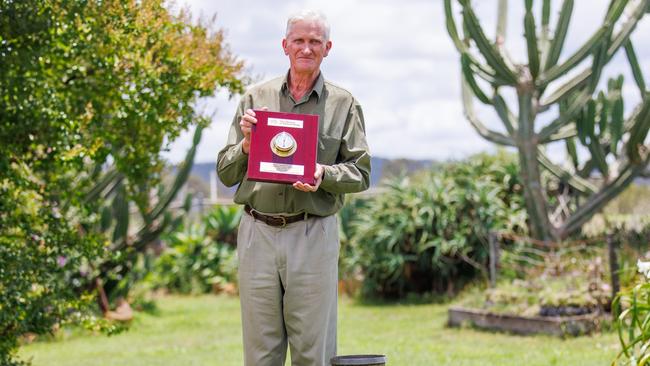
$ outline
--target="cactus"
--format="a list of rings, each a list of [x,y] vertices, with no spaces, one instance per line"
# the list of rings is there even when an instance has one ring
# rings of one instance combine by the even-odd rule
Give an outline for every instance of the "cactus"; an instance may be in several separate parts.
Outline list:
[[[195,130],[192,147],[188,151],[183,163],[179,166],[173,182],[169,188],[159,187],[156,199],[143,205],[131,204],[132,199],[128,195],[124,176],[114,167],[106,168],[94,185],[85,195],[85,202],[97,201],[100,218],[96,226],[92,230],[103,234],[112,240],[107,248],[113,254],[120,253],[119,257],[115,255],[104,258],[102,262],[97,264],[97,278],[92,280],[92,284],[99,283],[102,288],[97,288],[101,295],[105,288],[109,298],[114,298],[125,293],[116,294],[112,292],[117,289],[117,281],[112,277],[124,278],[137,260],[139,254],[145,250],[147,245],[154,241],[164,232],[178,227],[182,219],[182,214],[174,214],[169,211],[170,204],[186,181],[191,171],[198,144],[201,138],[202,128],[199,124]],[[190,209],[191,197],[187,196],[182,210],[186,212]],[[138,207],[138,213],[137,220],[133,220],[134,216],[130,209],[133,205]],[[101,306],[105,313],[108,309],[108,304],[105,299]]]
[[[533,236],[541,240],[561,240],[575,232],[646,169],[650,160],[650,147],[645,143],[650,127],[650,96],[630,36],[638,22],[650,8],[650,0],[612,0],[601,25],[581,47],[562,60],[561,56],[574,5],[574,0],[563,0],[554,29],[550,26],[551,0],[541,0],[541,24],[535,19],[532,0],[526,0],[523,26],[528,58],[528,64],[513,64],[503,46],[506,33],[507,0],[499,0],[495,43],[490,41],[481,27],[470,0],[459,0],[462,22],[462,35],[458,30],[451,0],[444,0],[447,30],[460,55],[463,99],[465,116],[482,137],[497,144],[515,147],[518,152],[525,197]],[[642,99],[628,116],[624,116],[624,104],[621,95],[623,76],[609,80],[606,93],[598,88],[603,68],[622,47],[623,48]],[[493,107],[504,126],[505,133],[489,129],[474,112],[474,99]],[[571,166],[554,164],[545,154],[545,145],[562,139],[565,143]],[[517,93],[518,115],[513,114],[502,96],[503,88],[513,88]],[[543,171],[549,172],[561,190],[555,190],[556,196],[551,200],[542,180]],[[543,126],[537,120],[538,115],[555,110],[560,112],[551,122]],[[583,70],[573,73],[584,61],[589,65]],[[549,84],[561,84],[549,91]],[[596,171],[603,179],[593,179]],[[485,86],[489,86],[492,92],[487,92]],[[570,72],[576,76],[565,77]]]

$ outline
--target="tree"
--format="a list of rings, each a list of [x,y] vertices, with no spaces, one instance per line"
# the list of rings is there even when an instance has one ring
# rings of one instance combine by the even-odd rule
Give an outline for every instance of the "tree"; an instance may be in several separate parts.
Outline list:
[[[528,64],[514,64],[503,47],[506,34],[507,0],[499,0],[496,38],[494,43],[487,38],[469,0],[461,0],[463,33],[459,34],[453,14],[452,0],[444,0],[447,29],[461,57],[463,94],[466,117],[482,137],[497,144],[516,147],[518,153],[532,235],[540,240],[560,240],[579,230],[581,226],[644,171],[650,160],[649,147],[645,142],[650,126],[650,96],[629,35],[648,9],[649,1],[612,0],[601,25],[585,44],[564,60],[560,59],[573,8],[573,0],[564,0],[554,30],[550,26],[551,0],[541,1],[541,24],[534,18],[531,0],[525,1],[524,32],[527,46]],[[603,68],[620,49],[624,49],[642,100],[628,116],[624,116],[623,101],[621,96],[622,78],[610,81],[607,95],[598,89]],[[474,111],[473,98],[493,107],[504,124],[505,134],[487,128]],[[573,166],[567,167],[553,163],[546,155],[544,146],[555,141],[564,141]],[[502,95],[504,88],[514,88],[517,96],[517,116]],[[542,168],[554,176],[554,191],[547,190],[542,179]],[[548,124],[541,126],[538,117],[542,113],[559,110],[558,115]],[[586,59],[589,65],[571,77],[565,77],[568,73],[577,70]],[[557,81],[562,83],[549,91],[550,84]],[[492,91],[491,95],[484,91],[486,84]],[[585,149],[576,149],[576,143],[582,144]],[[597,171],[600,176],[599,182],[594,179]]]
[[[0,1],[0,365],[21,364],[14,356],[18,336],[27,332],[48,333],[53,325],[69,318],[83,308],[89,297],[76,291],[79,279],[98,258],[114,258],[122,254],[109,251],[111,239],[96,229],[104,201],[87,199],[101,176],[113,171],[120,175],[125,199],[149,217],[157,207],[148,196],[158,184],[163,162],[159,153],[184,130],[196,125],[200,139],[200,129],[208,124],[208,118],[195,112],[193,105],[197,98],[209,96],[222,89],[232,94],[242,91],[245,80],[241,74],[243,63],[232,56],[225,45],[222,32],[213,30],[213,22],[193,22],[190,15],[183,11],[175,15],[164,7],[161,0],[136,1],[132,0],[77,0],[13,1]]]

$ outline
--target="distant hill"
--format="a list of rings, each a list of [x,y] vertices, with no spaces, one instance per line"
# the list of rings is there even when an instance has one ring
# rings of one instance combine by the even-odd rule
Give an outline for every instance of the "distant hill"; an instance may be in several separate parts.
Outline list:
[[[434,164],[433,160],[392,159],[376,157],[371,157],[371,168],[370,186],[374,187],[378,185],[382,179],[402,174],[410,174],[416,171],[429,168]],[[191,175],[209,184],[210,180],[210,174],[216,170],[216,162],[207,162],[205,163],[195,163],[192,169]],[[218,197],[232,197],[237,187],[226,187],[218,180],[217,187]]]

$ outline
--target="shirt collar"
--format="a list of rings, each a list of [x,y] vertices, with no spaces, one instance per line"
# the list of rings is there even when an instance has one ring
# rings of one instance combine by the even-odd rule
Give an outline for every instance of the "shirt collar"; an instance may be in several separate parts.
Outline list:
[[[324,78],[322,74],[322,72],[320,72],[312,89],[309,93],[309,95],[310,95],[315,92],[317,96],[319,100],[321,96],[323,91],[324,85]],[[288,81],[289,73],[288,71],[284,78],[281,88],[282,92],[286,95],[290,94],[289,93]]]

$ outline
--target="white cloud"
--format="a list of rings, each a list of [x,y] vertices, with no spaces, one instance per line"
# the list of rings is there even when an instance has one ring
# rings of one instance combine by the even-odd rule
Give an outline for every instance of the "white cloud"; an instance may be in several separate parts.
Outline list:
[[[368,138],[374,156],[444,159],[462,157],[479,151],[494,150],[494,145],[480,138],[463,116],[460,95],[459,57],[446,31],[442,1],[413,0],[400,2],[385,0],[276,1],[248,0],[231,1],[185,0],[195,14],[201,13],[207,17],[217,14],[217,26],[226,29],[226,40],[234,53],[246,62],[252,74],[267,79],[286,72],[288,64],[281,48],[287,14],[305,8],[321,9],[329,18],[334,47],[322,66],[326,78],[352,91],[364,108]],[[206,130],[197,155],[197,161],[214,161],[217,152],[224,144],[237,100],[228,101],[224,94],[207,101],[208,110],[216,109],[212,125]],[[601,0],[576,2],[562,60],[567,57],[591,36],[601,22],[608,2]],[[523,35],[523,2],[512,0],[509,9],[508,32],[506,46],[515,61],[526,60],[526,47]],[[650,47],[641,47],[650,43],[650,17],[645,17],[632,37],[647,80],[650,73]],[[488,35],[493,37],[496,21],[497,1],[476,2],[478,16]],[[633,80],[624,56],[618,55],[607,68],[607,77],[622,71],[626,79],[626,94],[635,93]],[[167,157],[174,162],[181,160],[190,143],[191,137],[189,132],[175,142]],[[488,126],[498,130],[503,129],[494,112],[476,102],[477,111]],[[551,26],[555,24],[561,3],[555,0],[552,7]],[[509,102],[515,97],[506,92]],[[540,9],[535,9],[538,23]]]

